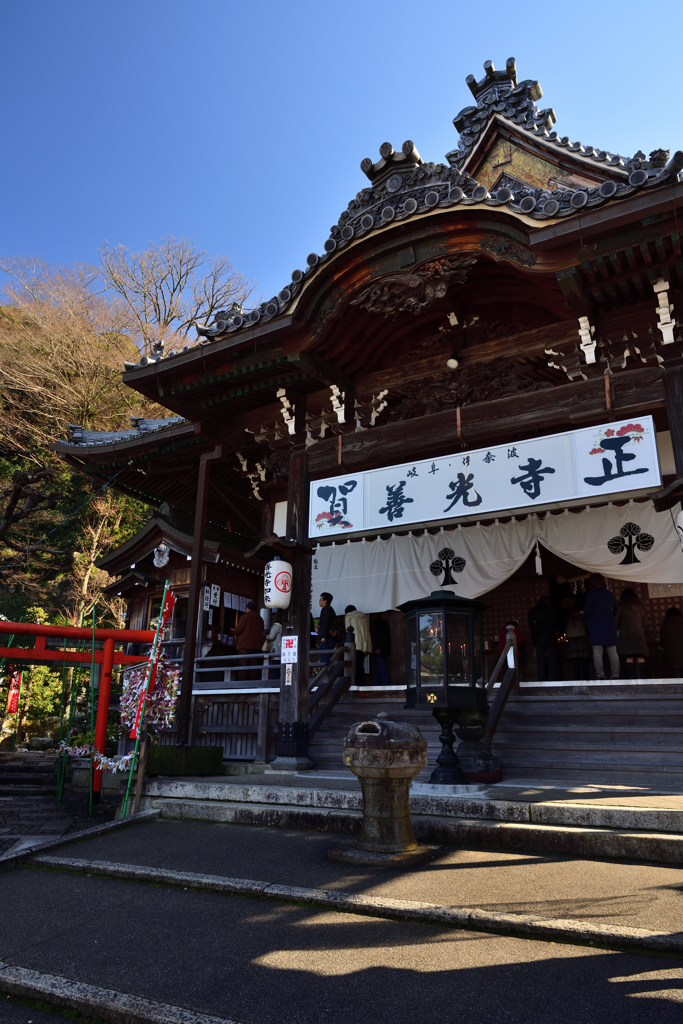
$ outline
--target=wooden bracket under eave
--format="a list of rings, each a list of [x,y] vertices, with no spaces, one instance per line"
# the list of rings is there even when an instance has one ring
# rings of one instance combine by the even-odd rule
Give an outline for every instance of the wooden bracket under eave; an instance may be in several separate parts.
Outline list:
[[[667,486],[660,491],[651,496],[656,513],[670,510],[674,505],[683,500],[683,476],[678,476]]]
[[[310,545],[304,544],[298,541],[288,539],[284,537],[278,537],[275,533],[261,539],[257,545],[244,554],[244,558],[249,558],[254,557],[259,550],[264,547],[280,548],[286,554],[293,550],[297,552],[307,554],[312,553],[313,549]]]

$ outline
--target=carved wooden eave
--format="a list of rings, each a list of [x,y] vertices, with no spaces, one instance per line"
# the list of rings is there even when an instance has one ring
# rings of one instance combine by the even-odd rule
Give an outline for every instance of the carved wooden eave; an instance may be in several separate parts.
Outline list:
[[[447,163],[425,162],[410,141],[397,153],[388,142],[380,146],[380,161],[364,160],[361,166],[372,182],[351,201],[326,240],[321,253],[312,252],[276,296],[251,311],[233,306],[216,317],[214,323],[197,327],[201,336],[214,345],[229,337],[247,344],[263,337],[271,326],[277,332],[306,322],[312,338],[319,337],[330,317],[335,316],[348,298],[347,285],[325,286],[338,275],[350,253],[356,263],[368,257],[368,243],[386,251],[395,236],[435,237],[449,230],[453,219],[474,226],[488,219],[494,226],[490,233],[472,231],[471,244],[496,259],[508,259],[542,272],[543,262],[534,267],[543,243],[544,224],[558,230],[595,210],[608,210],[641,198],[646,206],[676,180],[683,165],[683,154],[660,150],[627,158],[575,142],[550,130],[556,117],[551,109],[539,110],[536,103],[543,91],[534,80],[517,81],[515,61],[511,58],[500,72],[487,60],[481,82],[469,75],[467,82],[477,103],[462,110],[453,121],[461,135],[458,148],[447,154]],[[516,166],[509,182],[505,179],[505,156],[498,152],[501,146],[510,145],[550,170],[546,179]],[[181,363],[197,349],[164,359]],[[464,251],[451,240],[446,251]],[[161,388],[155,397],[164,397],[162,383]],[[408,263],[420,264],[419,256]],[[136,387],[137,376],[129,380]]]

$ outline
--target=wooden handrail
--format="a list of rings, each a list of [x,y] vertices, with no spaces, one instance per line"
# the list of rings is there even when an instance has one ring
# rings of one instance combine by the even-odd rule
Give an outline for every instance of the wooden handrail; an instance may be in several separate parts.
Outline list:
[[[493,688],[497,680],[501,669],[507,660],[507,654],[512,644],[507,643],[501,653],[497,663],[486,686],[487,693]]]
[[[345,648],[342,646],[334,650],[330,660],[320,668],[319,672],[310,680],[309,687],[312,688],[319,685],[319,681],[329,669],[330,665],[337,663],[344,658],[344,654]],[[310,663],[309,667],[315,667],[315,663]]]
[[[309,698],[309,715],[311,715],[315,707],[328,692],[338,677],[344,673],[344,662],[343,658],[339,658],[334,662],[330,662],[323,671],[318,674],[316,681],[326,673],[328,677],[327,680],[321,683],[316,682],[315,690],[311,694]]]
[[[506,644],[500,656],[487,685],[487,692],[492,690],[496,682],[501,669],[505,663],[507,667],[490,709],[487,730],[483,738],[483,743],[490,749],[491,743],[509,696],[518,678],[518,662],[517,639],[513,628],[507,630]],[[509,664],[509,655],[512,651],[512,665]]]
[[[308,721],[308,737],[312,737],[325,719],[329,715],[340,699],[355,682],[356,654],[355,644],[351,641],[335,651],[336,658],[332,669],[333,662],[328,663],[322,672],[317,675],[313,681],[315,686],[325,671],[329,674],[329,678],[322,686],[318,685],[316,693],[311,696],[309,703],[309,711],[317,705]],[[322,698],[329,692],[329,700],[322,702]]]

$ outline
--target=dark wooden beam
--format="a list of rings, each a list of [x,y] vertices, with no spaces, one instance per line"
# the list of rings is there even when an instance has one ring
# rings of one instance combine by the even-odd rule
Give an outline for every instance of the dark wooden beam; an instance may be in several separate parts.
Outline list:
[[[306,379],[306,375],[302,371],[271,379],[255,382],[242,388],[231,391],[201,403],[201,409],[204,410],[225,404],[236,399],[246,397],[264,391],[273,391],[290,384],[300,382]]]
[[[289,624],[298,640],[298,663],[291,666],[291,675],[288,680],[286,673],[289,666],[282,666],[281,678],[276,767],[306,769],[315,766],[308,758],[308,720],[312,550],[308,546],[308,522],[309,490],[306,447],[293,450],[290,460],[286,539],[294,543],[291,556],[293,572],[291,601],[288,614]]]
[[[337,369],[316,353],[293,353],[287,357],[289,362],[303,371],[310,377],[328,385],[336,384],[341,390],[354,392],[354,381],[341,371]]]
[[[664,369],[663,374],[663,383],[675,464],[678,477],[683,477],[683,366],[675,366]]]
[[[260,535],[257,529],[254,525],[245,515],[239,507],[225,492],[218,484],[211,480],[210,487],[214,492],[242,522],[247,528],[250,534],[256,537]]]
[[[600,375],[588,380],[498,400],[467,405],[461,408],[462,439],[458,439],[456,409],[373,428],[349,435],[342,443],[344,468],[349,471],[373,468],[425,457],[425,452],[435,456],[509,440],[513,441],[597,423],[609,418],[605,403],[604,378]],[[662,373],[659,367],[648,367],[616,374],[611,379],[613,391],[612,412],[615,418],[642,415],[664,407]],[[337,474],[337,438],[327,438],[308,448],[309,473],[312,477]]]
[[[222,446],[218,445],[213,451],[205,453],[200,457],[194,523],[191,569],[181,686],[177,704],[177,723],[176,742],[181,745],[187,743],[189,735],[195,657],[200,610],[199,605],[200,592],[202,585],[202,563],[206,522],[210,464],[223,456]]]

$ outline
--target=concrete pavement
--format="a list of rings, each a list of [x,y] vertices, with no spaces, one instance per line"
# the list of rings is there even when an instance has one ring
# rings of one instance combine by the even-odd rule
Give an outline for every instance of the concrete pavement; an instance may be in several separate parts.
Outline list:
[[[317,1024],[321,1021],[381,1024],[415,1021],[432,1024],[454,1017],[461,1024],[551,1024],[612,1024],[679,1023],[683,996],[683,968],[678,961],[439,928],[227,896],[22,868],[0,876],[0,952],[4,962],[249,1024]]]
[[[495,911],[587,920],[597,923],[683,932],[683,872],[679,867],[573,858],[445,848],[435,859],[405,872],[349,867],[326,859],[327,849],[340,843],[338,836],[304,831],[185,821],[157,820],[85,841],[77,841],[56,851],[59,856],[126,863],[327,889],[341,889],[354,893],[479,908]]]

